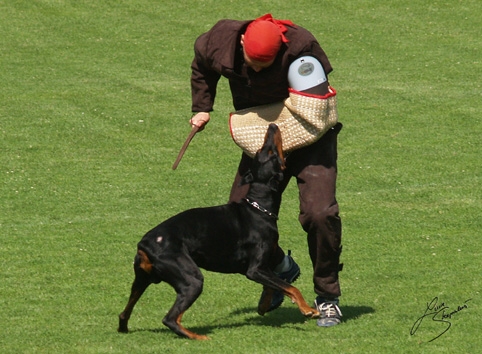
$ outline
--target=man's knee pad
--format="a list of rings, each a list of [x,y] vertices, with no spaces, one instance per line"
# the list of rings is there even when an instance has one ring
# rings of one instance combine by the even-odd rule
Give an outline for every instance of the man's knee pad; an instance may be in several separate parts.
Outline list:
[[[288,81],[290,87],[297,91],[303,91],[312,88],[321,84],[327,81],[327,77],[321,64],[317,59],[311,56],[304,56],[297,59],[290,65],[288,73]]]

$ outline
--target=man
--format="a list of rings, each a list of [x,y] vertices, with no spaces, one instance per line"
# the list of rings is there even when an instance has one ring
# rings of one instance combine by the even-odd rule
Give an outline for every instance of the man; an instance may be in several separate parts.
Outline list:
[[[196,114],[189,120],[192,126],[196,125],[202,130],[209,121],[216,94],[217,83],[222,75],[229,80],[234,108],[238,110],[282,101],[288,97],[288,88],[293,86],[288,77],[292,64],[301,56],[310,56],[321,64],[325,79],[303,91],[322,96],[330,91],[326,75],[333,71],[327,57],[317,41],[309,31],[286,20],[277,20],[268,14],[253,21],[220,20],[212,29],[198,37],[195,43],[195,57],[192,63],[192,111]],[[317,295],[315,305],[322,314],[317,323],[321,328],[340,324],[342,314],[338,306],[338,299],[341,294],[338,273],[341,269],[340,259],[341,247],[341,222],[335,194],[337,169],[337,137],[342,125],[338,123],[314,143],[289,153],[286,158],[286,168],[281,190],[285,189],[291,177],[295,177],[299,188],[300,208],[299,220],[307,235],[310,256],[313,267],[314,290]],[[291,283],[299,277],[300,269],[291,257],[278,248],[274,268],[279,277]],[[248,188],[239,185],[240,177],[249,169],[251,158],[243,152],[230,195],[230,201],[242,201]],[[283,300],[283,293],[274,293],[270,310],[278,308]],[[263,290],[260,303],[266,295]]]

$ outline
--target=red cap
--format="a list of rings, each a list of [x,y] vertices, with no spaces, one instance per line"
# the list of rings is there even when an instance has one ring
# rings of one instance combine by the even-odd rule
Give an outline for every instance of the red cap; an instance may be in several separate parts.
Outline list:
[[[286,24],[294,26],[291,21],[282,21],[273,19],[271,15],[267,14],[255,20],[249,24],[244,35],[244,49],[247,56],[251,59],[262,62],[269,62],[275,58],[281,46],[282,42],[288,42],[283,33],[287,31],[287,28],[283,25]]]

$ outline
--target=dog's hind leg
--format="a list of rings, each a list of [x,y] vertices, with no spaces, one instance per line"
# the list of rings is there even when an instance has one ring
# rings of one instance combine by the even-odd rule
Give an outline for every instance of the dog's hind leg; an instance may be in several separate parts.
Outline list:
[[[206,336],[197,334],[183,327],[181,324],[182,317],[186,310],[192,305],[202,292],[203,286],[203,275],[195,263],[190,259],[183,258],[182,260],[178,260],[176,263],[177,268],[174,275],[165,280],[176,290],[177,296],[174,304],[163,320],[163,324],[180,336],[186,337],[190,339],[203,340],[210,339]]]
[[[146,289],[151,283],[149,278],[149,274],[152,270],[152,264],[149,260],[145,252],[139,250],[136,256],[134,264],[135,278],[131,288],[131,293],[127,304],[123,312],[119,316],[119,323],[118,332],[127,333],[128,331],[128,322],[132,312],[135,305]]]

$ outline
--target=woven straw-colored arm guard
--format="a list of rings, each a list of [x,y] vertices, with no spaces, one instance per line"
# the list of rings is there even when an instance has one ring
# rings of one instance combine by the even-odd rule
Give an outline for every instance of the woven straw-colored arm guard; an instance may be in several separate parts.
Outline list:
[[[330,92],[323,96],[310,95],[290,89],[289,97],[282,102],[258,106],[237,111],[230,114],[230,127],[231,135],[236,144],[244,150],[249,156],[253,157],[263,144],[266,131],[270,123],[277,124],[281,132],[284,152],[289,152],[311,144],[315,142],[337,123],[338,119],[336,96],[336,91],[330,87]]]

